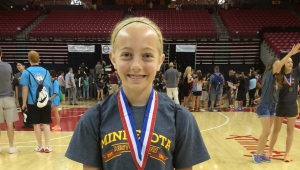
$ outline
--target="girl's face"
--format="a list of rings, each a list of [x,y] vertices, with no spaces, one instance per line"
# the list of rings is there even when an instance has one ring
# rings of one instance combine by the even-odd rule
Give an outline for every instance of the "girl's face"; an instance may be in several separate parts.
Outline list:
[[[158,35],[153,29],[144,24],[137,23],[133,23],[121,29],[116,37],[113,52],[110,53],[110,58],[113,65],[116,70],[118,70],[118,73],[122,81],[123,88],[134,91],[134,92],[147,90],[152,89],[152,83],[155,77],[157,71],[159,71],[161,65],[164,60],[164,55],[159,53],[158,49],[159,45]]]
[[[291,71],[293,67],[293,61],[290,57],[289,60],[286,62],[284,66],[286,71]]]

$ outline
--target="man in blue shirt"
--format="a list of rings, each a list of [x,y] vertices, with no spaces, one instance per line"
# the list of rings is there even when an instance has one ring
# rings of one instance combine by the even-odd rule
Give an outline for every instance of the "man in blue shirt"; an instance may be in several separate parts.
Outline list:
[[[220,111],[221,103],[221,101],[223,89],[222,90],[225,81],[223,76],[219,71],[219,66],[215,66],[214,68],[214,72],[215,73],[211,74],[209,82],[209,88],[210,100],[211,104],[209,108],[207,109],[210,111]],[[213,110],[213,105],[214,107],[215,102],[218,102],[218,108],[217,110]],[[220,80],[219,78],[220,75]]]
[[[28,54],[28,60],[31,66],[27,69],[23,71],[20,82],[22,86],[22,94],[23,104],[22,109],[28,111],[28,115],[29,121],[28,123],[33,124],[34,129],[38,145],[35,149],[36,152],[45,152],[47,153],[52,152],[52,148],[49,146],[50,138],[50,124],[52,123],[51,114],[51,105],[47,105],[42,108],[37,107],[34,103],[37,101],[36,96],[38,84],[37,82],[41,83],[42,81],[49,97],[49,89],[51,86],[50,73],[44,68],[39,65],[40,58],[38,53],[35,51],[30,51]],[[45,148],[42,144],[41,129],[40,125],[43,124],[43,129],[45,141]]]

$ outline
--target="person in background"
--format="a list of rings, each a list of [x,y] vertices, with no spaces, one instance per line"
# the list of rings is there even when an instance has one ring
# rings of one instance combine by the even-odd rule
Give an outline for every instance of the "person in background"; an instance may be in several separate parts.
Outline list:
[[[19,119],[18,113],[15,102],[13,89],[12,88],[11,84],[13,80],[13,75],[12,68],[10,64],[2,61],[2,50],[0,47],[0,80],[1,84],[0,89],[0,121],[1,125],[5,121],[6,123],[9,146],[8,153],[13,154],[13,153],[17,153],[19,151],[17,147],[15,146],[14,145],[14,127],[13,122],[18,121]],[[0,153],[1,151],[1,145],[0,147]]]
[[[219,71],[219,66],[215,66],[214,68],[214,72],[215,73],[211,74],[209,82],[209,86],[210,102],[210,107],[208,109],[210,112],[215,111],[216,111],[220,112],[221,104],[222,101],[221,101],[223,90],[224,89],[222,89],[225,83],[225,80],[223,76]],[[218,103],[218,108],[217,110],[213,109],[214,107],[215,102]],[[218,76],[220,76],[220,78],[221,82],[218,82]],[[219,85],[219,89],[217,88]]]
[[[109,83],[112,89],[112,93],[118,92],[119,90],[119,80],[117,74],[117,70],[115,70],[110,74],[109,79]]]
[[[82,87],[83,79],[81,75],[82,74],[77,74],[75,77],[76,90],[76,94],[78,101],[82,101]],[[84,73],[83,77],[85,75]]]
[[[164,80],[166,84],[167,94],[171,99],[174,99],[175,104],[179,104],[178,94],[178,90],[179,78],[178,72],[175,68],[174,70],[174,65],[171,61],[169,64],[169,69],[165,72],[164,77],[165,78]]]
[[[97,95],[97,85],[95,81],[96,81],[97,77],[97,75],[95,73],[94,69],[90,69],[90,73],[88,77],[89,79],[89,95],[91,99],[96,99]]]
[[[102,66],[99,60],[96,65],[94,71],[95,69],[96,75],[97,75],[101,73]]]
[[[246,83],[246,81],[242,75],[243,74],[239,71],[236,72],[237,84],[234,85],[238,88],[236,100],[238,101],[238,109],[237,107],[236,111],[242,111],[243,109],[243,101],[245,97],[246,93],[246,88],[247,88],[249,87],[245,85]]]
[[[53,129],[51,130],[60,131],[61,131],[60,117],[58,112],[58,108],[60,104],[60,99],[59,95],[60,91],[60,87],[59,83],[56,79],[56,72],[54,70],[50,70],[49,73],[50,73],[51,83],[50,92],[50,96],[49,100],[51,101],[51,108],[54,113],[55,117],[55,126],[51,128]]]
[[[80,72],[81,77],[82,76],[87,73],[84,71],[88,69],[88,67],[84,64],[86,63],[82,63],[79,68]]]
[[[254,103],[253,102],[255,98],[256,87],[257,81],[257,80],[254,74],[252,74],[250,75],[249,86],[249,105],[250,107],[254,107]]]
[[[51,114],[51,105],[47,105],[43,108],[39,108],[36,104],[36,97],[38,82],[41,83],[41,80],[49,96],[49,89],[51,85],[50,73],[43,67],[39,66],[40,58],[39,54],[35,51],[30,51],[28,54],[28,60],[31,66],[23,71],[21,78],[20,84],[22,85],[22,96],[23,102],[22,109],[28,112],[29,123],[33,124],[35,135],[38,145],[34,150],[37,152],[44,152],[48,153],[52,152],[52,148],[50,146],[50,124],[52,123]],[[43,125],[43,129],[45,141],[45,147],[43,147],[42,142],[42,137],[41,124]]]
[[[57,73],[59,74],[59,75],[57,79],[59,83],[61,92],[62,92],[64,101],[62,101],[64,104],[65,100],[66,88],[65,89],[66,83],[64,77],[64,73],[65,72],[61,71]]]
[[[69,105],[78,105],[76,101],[76,86],[74,77],[73,70],[72,68],[68,68],[69,72],[65,75],[65,80],[66,84],[65,84],[67,92],[68,92],[68,99]],[[71,99],[72,97],[73,102],[72,104]]]
[[[17,68],[19,72],[15,74],[13,84],[15,91],[15,95],[16,99],[19,103],[19,105],[21,108],[23,104],[22,95],[22,87],[20,83],[21,76],[23,72],[25,69],[25,64],[22,62],[17,62]],[[21,110],[23,117],[23,124],[22,128],[33,128],[32,124],[27,123],[29,122],[27,112],[21,109]]]
[[[88,100],[89,98],[89,78],[85,75],[84,74],[83,81],[83,87],[82,85],[83,89],[83,98],[84,100]]]

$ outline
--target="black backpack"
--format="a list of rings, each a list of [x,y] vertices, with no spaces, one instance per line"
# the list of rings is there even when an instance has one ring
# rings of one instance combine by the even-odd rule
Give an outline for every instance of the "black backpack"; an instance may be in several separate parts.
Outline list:
[[[44,81],[47,75],[48,71],[46,69],[46,73],[44,79],[39,83],[35,78],[31,72],[27,69],[26,69],[29,73],[30,74],[29,77],[29,84],[31,87],[30,79],[31,75],[33,77],[37,84],[37,88],[35,102],[31,92],[30,88],[29,91],[34,102],[34,105],[38,107],[38,108],[42,108],[45,107],[45,106],[50,104],[49,101],[50,101],[49,98],[48,91],[47,93],[46,88],[43,83],[44,83]]]
[[[222,74],[217,75],[214,73],[213,72],[214,77],[215,77],[213,82],[213,86],[217,92],[218,91],[222,88],[223,83],[224,83],[222,78]]]

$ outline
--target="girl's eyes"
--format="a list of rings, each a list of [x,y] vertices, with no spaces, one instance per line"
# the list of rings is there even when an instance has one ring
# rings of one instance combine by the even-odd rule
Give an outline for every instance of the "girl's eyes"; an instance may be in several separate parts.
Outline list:
[[[133,55],[129,53],[123,53],[122,52],[121,57],[127,57],[125,58],[129,57],[133,57]],[[146,53],[147,54],[143,54],[142,57],[148,58],[152,58],[154,56],[152,54]]]
[[[123,53],[122,52],[121,57],[125,57],[128,58],[126,57],[131,57],[133,56],[129,53]]]
[[[151,54],[144,54],[143,57],[148,58],[152,58],[154,56]]]

